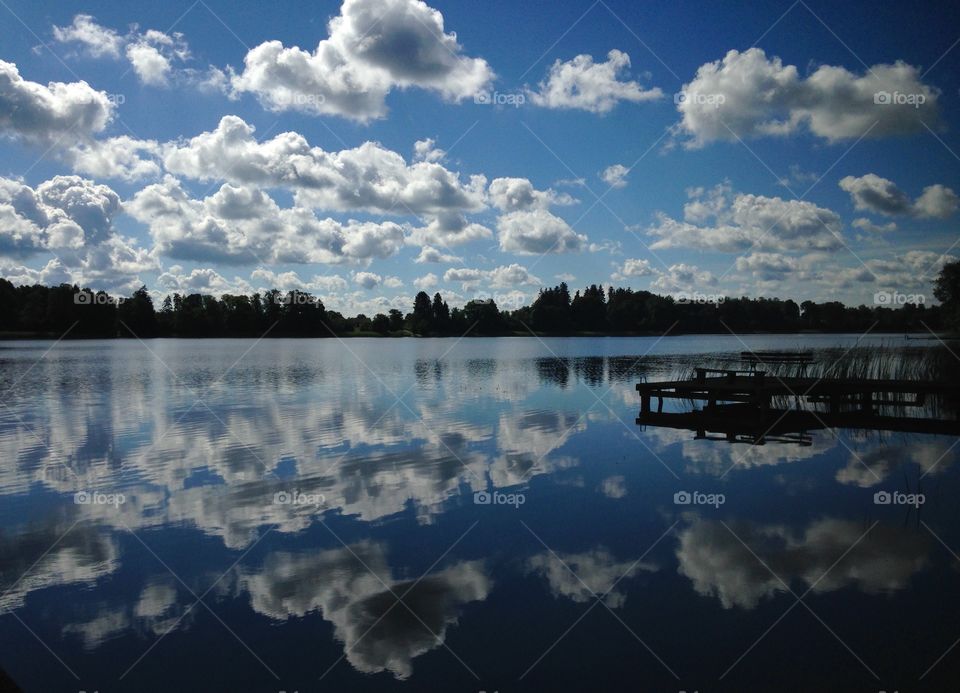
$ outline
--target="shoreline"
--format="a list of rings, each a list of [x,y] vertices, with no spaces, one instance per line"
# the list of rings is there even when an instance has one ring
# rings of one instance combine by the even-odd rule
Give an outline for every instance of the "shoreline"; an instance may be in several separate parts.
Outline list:
[[[589,332],[563,333],[530,332],[525,333],[450,335],[382,334],[370,332],[315,335],[270,334],[266,335],[161,335],[138,337],[134,336],[70,335],[63,336],[53,333],[0,333],[0,341],[41,341],[154,340],[158,339],[179,340],[273,339],[293,339],[314,340],[337,339],[425,339],[500,338],[555,338],[572,339],[595,338],[642,338],[653,337],[662,338],[700,336],[742,336],[841,335],[860,334],[859,332],[847,330],[826,331],[822,330],[801,331],[766,331],[732,332],[728,331],[674,332],[667,334],[656,332],[602,333]],[[928,331],[898,332],[870,332],[869,336],[900,337],[916,341],[960,340],[960,334],[934,333]]]

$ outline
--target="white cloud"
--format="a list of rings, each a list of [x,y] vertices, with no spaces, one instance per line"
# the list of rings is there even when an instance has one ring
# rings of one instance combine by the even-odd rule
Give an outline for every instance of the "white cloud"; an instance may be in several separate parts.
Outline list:
[[[880,225],[875,224],[868,219],[864,218],[853,219],[852,226],[868,232],[878,234],[891,232],[897,230],[897,224],[894,222],[890,222],[886,224]]]
[[[435,273],[429,273],[417,278],[412,282],[417,289],[427,291],[435,287],[439,284],[439,279]]]
[[[713,141],[762,136],[784,136],[807,129],[815,135],[830,141],[861,137],[869,131],[870,138],[925,131],[924,123],[934,128],[938,121],[938,89],[922,83],[919,69],[903,62],[875,65],[861,76],[840,67],[822,65],[804,80],[794,65],[784,65],[779,57],[770,58],[758,47],[741,52],[730,50],[723,59],[702,65],[693,80],[683,86],[677,106],[682,118],[676,130],[688,136],[687,146],[698,147]],[[890,103],[885,103],[885,94],[891,94]],[[910,103],[897,101],[909,97]]]
[[[187,294],[196,293],[219,296],[225,294],[249,294],[254,293],[251,285],[240,277],[235,277],[232,281],[227,279],[215,270],[211,268],[196,268],[185,274],[180,266],[173,266],[158,276],[157,284],[165,292]]]
[[[298,290],[308,292],[319,292],[323,293],[338,292],[346,292],[349,287],[348,282],[342,277],[338,275],[315,275],[309,280],[304,280],[295,272],[291,271],[276,273],[265,268],[259,268],[250,273],[251,281],[258,282],[261,289],[266,290],[275,288],[283,291]]]
[[[120,207],[120,197],[110,188],[76,176],[57,176],[32,188],[17,180],[0,177],[0,255],[23,257],[45,250],[68,250],[75,251],[104,242],[113,234],[113,220]]]
[[[443,280],[447,282],[460,282],[466,287],[470,287],[482,282],[488,283],[490,287],[507,289],[527,285],[536,285],[541,284],[541,279],[531,274],[524,266],[514,263],[507,266],[501,266],[491,270],[484,270],[472,268],[451,268],[444,273]]]
[[[158,47],[144,41],[139,41],[127,46],[126,54],[136,74],[143,83],[152,86],[167,86],[172,66],[169,59],[162,53]]]
[[[621,101],[638,102],[656,100],[662,97],[662,92],[659,88],[645,89],[635,81],[620,81],[621,73],[630,67],[630,57],[625,53],[615,49],[608,52],[608,61],[595,63],[592,56],[584,54],[579,55],[567,62],[556,61],[551,67],[547,79],[538,85],[538,90],[529,92],[531,102],[538,106],[561,109],[578,109],[596,113],[607,113]]]
[[[925,188],[914,204],[913,211],[918,217],[929,218],[946,219],[953,215],[958,207],[958,197],[953,190],[942,185],[936,184]]]
[[[657,273],[648,260],[644,259],[626,259],[623,263],[611,277],[613,280],[620,281],[647,276],[651,276]]]
[[[497,224],[500,248],[503,252],[511,252],[519,254],[536,254],[574,252],[579,251],[588,238],[584,235],[578,234],[562,219],[543,209],[537,209],[530,211],[517,211],[499,216]]]
[[[440,162],[445,157],[446,152],[436,146],[435,140],[431,138],[427,138],[423,140],[419,140],[414,143],[414,161]]]
[[[104,57],[119,58],[124,39],[112,29],[106,28],[98,24],[92,16],[84,14],[77,14],[71,25],[63,27],[53,26],[54,39],[61,43],[77,43],[81,45],[84,51],[92,57],[97,58]]]
[[[493,234],[491,230],[479,223],[471,222],[462,213],[451,211],[426,216],[427,226],[412,229],[409,242],[415,245],[438,245],[449,247],[463,244],[478,240],[492,238]]]
[[[953,190],[940,184],[927,186],[915,202],[891,181],[872,173],[859,177],[847,176],[839,181],[840,188],[849,193],[856,209],[884,215],[911,215],[922,218],[931,218],[946,219],[955,213],[960,202]]]
[[[298,47],[284,47],[280,41],[267,41],[251,49],[245,57],[243,71],[231,78],[232,87],[238,93],[253,93],[265,108],[275,111],[294,110],[314,115],[331,114],[364,121],[385,116],[387,94],[395,88],[417,87],[436,92],[449,101],[460,101],[482,91],[495,76],[484,59],[464,57],[455,33],[445,33],[443,15],[420,0],[345,0],[338,15],[328,23],[329,37],[320,41],[313,53]]]
[[[701,269],[695,265],[689,265],[682,262],[669,267],[667,272],[658,272],[658,277],[650,285],[651,290],[669,293],[684,291],[701,291],[717,284],[717,279],[711,272]]]
[[[124,207],[134,218],[148,225],[158,251],[175,259],[235,263],[361,263],[394,255],[404,244],[404,234],[401,226],[390,222],[376,223],[351,220],[344,223],[329,218],[319,219],[311,211],[297,206],[281,209],[271,197],[258,188],[224,185],[215,193],[201,200],[191,198],[175,178],[167,176],[162,182],[148,186],[137,193]]]
[[[450,210],[473,211],[483,209],[486,180],[481,176],[474,176],[465,185],[457,174],[436,163],[422,161],[408,165],[401,155],[373,142],[366,142],[355,148],[332,153],[309,145],[303,135],[293,132],[282,133],[260,143],[254,138],[254,128],[237,116],[224,116],[214,131],[206,132],[184,142],[170,145],[165,149],[164,162],[167,171],[203,181],[224,180],[237,184],[252,184],[267,187],[286,187],[296,191],[298,204],[319,209],[343,211],[358,210],[395,214],[436,214]]]
[[[369,290],[378,286],[383,282],[383,278],[379,275],[371,272],[361,271],[352,274],[352,279],[355,284],[361,286],[365,289]]]
[[[15,64],[0,60],[0,133],[22,138],[43,144],[54,144],[61,138],[75,139],[88,137],[103,130],[112,118],[114,105],[106,93],[93,89],[84,81],[68,83],[52,82],[45,86],[22,78]]]
[[[446,254],[429,245],[425,245],[421,247],[419,255],[415,258],[414,262],[419,264],[428,263],[448,263],[463,262],[462,258],[451,254]]]
[[[600,174],[600,178],[612,188],[622,188],[627,185],[626,176],[629,172],[628,168],[621,164],[614,164],[604,169]]]
[[[910,198],[891,181],[871,173],[861,177],[847,176],[839,181],[839,187],[850,194],[856,209],[869,211],[886,215],[895,214],[905,214],[911,209]]]
[[[834,250],[842,246],[841,237],[842,221],[836,213],[807,201],[793,200],[740,193],[734,195],[727,186],[720,186],[709,192],[699,188],[691,192],[696,198],[685,207],[686,221],[677,221],[662,213],[658,215],[658,223],[648,230],[648,234],[658,239],[649,247],[655,250],[660,248],[683,247],[724,252],[741,252],[749,249],[778,251],[787,250]],[[699,225],[713,220],[713,226]]]
[[[126,135],[104,139],[77,143],[63,153],[63,158],[78,172],[102,178],[118,179],[127,182],[159,177],[162,169],[154,158],[159,151],[159,144],[152,140],[139,140]]]
[[[507,266],[501,266],[490,271],[487,276],[491,287],[498,288],[512,288],[524,285],[536,285],[541,284],[541,280],[537,277],[529,273],[528,269],[518,264],[514,263]]]
[[[91,15],[77,14],[69,27],[53,26],[53,37],[57,42],[80,44],[84,52],[91,57],[98,58],[108,57],[118,60],[122,50],[139,80],[144,84],[156,87],[167,87],[175,74],[200,86],[203,81],[218,73],[223,76],[221,71],[212,67],[207,75],[202,75],[195,70],[174,68],[190,59],[190,52],[182,33],[169,34],[151,29],[141,33],[135,26],[125,35],[121,36],[115,30],[99,25]]]
[[[578,201],[566,193],[557,193],[551,189],[542,191],[535,189],[531,181],[525,178],[507,177],[501,177],[491,181],[487,191],[490,204],[503,212],[526,211],[537,209],[546,209],[552,205],[569,205],[574,204]]]

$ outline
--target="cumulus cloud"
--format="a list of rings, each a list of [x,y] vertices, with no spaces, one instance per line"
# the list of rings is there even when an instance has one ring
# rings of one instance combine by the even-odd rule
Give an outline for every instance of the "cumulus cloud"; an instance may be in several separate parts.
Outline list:
[[[960,202],[953,190],[940,184],[927,186],[916,201],[912,201],[909,196],[889,180],[872,173],[859,177],[847,176],[839,181],[840,188],[849,193],[856,209],[889,216],[894,215],[910,215],[922,218],[931,218],[946,219],[955,213]]]
[[[488,188],[488,196],[490,204],[503,212],[526,211],[537,209],[546,209],[552,205],[568,205],[576,203],[576,200],[566,193],[558,193],[551,189],[542,191],[535,189],[531,181],[525,178],[507,177],[492,179]]]
[[[531,211],[515,211],[498,217],[497,226],[500,249],[505,252],[512,252],[518,254],[536,254],[574,252],[579,251],[587,241],[587,236],[577,233],[562,219],[543,209],[535,209]]]
[[[648,260],[642,259],[628,258],[617,269],[612,275],[612,279],[616,281],[620,281],[654,275],[658,272],[653,268]]]
[[[404,233],[400,226],[391,222],[376,223],[351,220],[345,223],[328,218],[318,218],[312,211],[300,207],[280,208],[270,196],[258,188],[224,185],[215,193],[201,200],[193,199],[175,178],[168,176],[160,183],[152,184],[137,193],[126,205],[126,210],[136,219],[147,225],[159,252],[175,259],[232,263],[361,263],[394,255],[404,244]]]
[[[290,271],[277,273],[265,268],[258,268],[251,273],[250,277],[251,281],[258,282],[260,287],[264,289],[276,288],[282,291],[298,290],[308,292],[346,292],[349,287],[348,282],[342,277],[338,275],[315,275],[311,280],[304,280],[296,272]]]
[[[925,131],[924,124],[935,127],[939,117],[939,90],[922,82],[919,69],[903,62],[875,65],[861,76],[840,67],[822,65],[806,78],[801,77],[795,65],[784,65],[779,57],[768,58],[763,49],[751,48],[743,52],[731,50],[720,60],[701,65],[693,80],[683,86],[677,107],[682,117],[676,131],[687,137],[687,146],[698,147],[713,141],[764,136],[785,136],[805,129],[830,142],[864,136],[877,137]]]
[[[451,254],[446,254],[435,248],[429,245],[423,245],[419,253],[414,262],[419,264],[428,263],[450,263],[463,262],[462,258]]]
[[[485,89],[495,75],[484,59],[466,57],[456,35],[445,32],[443,15],[420,0],[345,0],[338,15],[328,23],[329,38],[321,40],[313,52],[297,47],[286,47],[279,41],[267,41],[251,49],[245,57],[243,71],[232,76],[231,85],[236,93],[251,93],[270,111],[294,110],[313,115],[336,115],[364,122],[386,114],[385,97],[395,88],[416,87],[436,92],[447,100],[458,102]]]
[[[913,205],[913,213],[922,218],[930,218],[945,219],[953,215],[956,211],[960,202],[953,190],[942,185],[936,184],[925,188],[920,196]]]
[[[630,65],[630,57],[624,52],[614,49],[608,53],[606,62],[594,62],[593,56],[582,54],[564,63],[558,60],[551,66],[547,78],[538,84],[538,90],[529,92],[531,102],[537,106],[559,109],[578,109],[600,114],[609,112],[621,101],[640,102],[660,99],[663,95],[659,88],[645,89],[636,81],[620,79]]]
[[[687,291],[698,291],[717,285],[717,279],[710,271],[701,269],[695,265],[691,265],[684,263],[679,263],[670,266],[666,272],[657,272],[657,278],[649,285],[652,290],[668,293]]]
[[[450,211],[432,215],[426,215],[426,226],[413,228],[408,239],[409,243],[415,245],[429,245],[433,244],[448,247],[460,245],[474,241],[491,238],[494,234],[490,229],[478,223],[469,221],[464,214],[454,211]]]
[[[487,282],[492,288],[512,288],[524,285],[536,285],[541,283],[541,279],[531,274],[524,266],[514,263],[507,266],[501,266],[491,270],[484,270],[473,268],[451,268],[444,273],[443,278],[445,282],[460,282],[466,287],[474,286],[481,282]]]
[[[53,82],[44,85],[26,80],[20,75],[16,64],[0,60],[0,133],[42,144],[53,145],[62,138],[86,138],[102,131],[112,119],[114,105],[106,93],[93,89],[84,81],[67,83]]]
[[[719,186],[709,192],[699,189],[693,191],[694,199],[685,208],[685,221],[678,221],[660,212],[656,223],[647,232],[657,239],[650,247],[655,250],[660,248],[683,247],[729,252],[742,252],[749,249],[777,251],[788,250],[834,250],[842,246],[841,236],[842,221],[836,213],[807,201],[740,193],[735,194],[726,186]]]
[[[235,277],[231,281],[212,268],[194,268],[187,274],[180,265],[174,265],[158,276],[157,285],[164,291],[185,294],[198,293],[208,295],[220,296],[224,294],[247,294],[254,293],[250,283],[239,277]]]
[[[343,211],[357,210],[397,214],[436,214],[450,210],[473,211],[483,209],[486,180],[481,176],[474,176],[465,184],[457,174],[434,162],[423,161],[408,165],[401,155],[373,142],[367,142],[355,148],[332,153],[310,146],[302,135],[292,132],[283,133],[260,143],[254,137],[255,128],[236,116],[224,116],[214,131],[205,132],[184,142],[172,144],[165,149],[164,164],[168,172],[203,181],[225,180],[237,184],[250,184],[268,187],[286,187],[296,191],[298,204],[319,209]]]
[[[0,178],[0,255],[25,257],[44,250],[77,250],[103,242],[113,233],[113,220],[120,208],[120,197],[110,188],[76,176],[57,176],[32,188],[15,179]]]
[[[437,162],[442,160],[447,155],[445,151],[437,147],[434,139],[430,138],[416,141],[414,145],[414,159],[418,161]]]
[[[435,273],[429,273],[417,278],[413,282],[416,289],[427,291],[435,287],[439,284],[439,279]]]
[[[362,271],[364,272],[359,272],[353,273],[352,278],[354,283],[368,290],[378,286],[383,282],[383,278],[379,275],[371,272]]]
[[[612,188],[622,188],[627,185],[626,176],[629,172],[628,168],[621,164],[614,164],[604,169],[600,174],[600,178]]]
[[[159,177],[162,169],[154,158],[160,149],[158,142],[151,140],[141,140],[125,135],[103,139],[77,143],[64,151],[62,157],[78,172],[102,178],[118,179],[127,182]]]

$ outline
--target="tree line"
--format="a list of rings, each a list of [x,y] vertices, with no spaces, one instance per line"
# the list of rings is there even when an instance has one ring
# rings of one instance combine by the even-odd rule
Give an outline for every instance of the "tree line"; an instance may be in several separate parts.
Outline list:
[[[566,283],[541,290],[532,304],[512,311],[500,309],[492,299],[470,301],[462,307],[450,308],[440,293],[418,292],[410,313],[394,309],[370,317],[364,314],[348,317],[326,308],[321,301],[307,292],[274,290],[248,295],[168,294],[157,308],[145,286],[123,300],[68,284],[56,286],[16,286],[0,277],[0,332],[7,336],[60,336],[69,330],[68,337],[247,337],[264,335],[310,337],[347,336],[433,336],[541,334],[556,335],[594,334],[603,335],[681,333],[770,332],[820,331],[825,332],[919,332],[960,328],[960,263],[946,264],[935,283],[934,293],[942,305],[902,305],[846,306],[838,301],[797,303],[789,299],[663,296],[646,291],[592,285],[572,294]]]

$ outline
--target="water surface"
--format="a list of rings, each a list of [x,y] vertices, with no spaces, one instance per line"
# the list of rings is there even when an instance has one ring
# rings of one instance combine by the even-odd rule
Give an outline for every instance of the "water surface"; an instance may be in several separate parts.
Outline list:
[[[813,432],[808,444],[735,445],[695,438],[693,432],[637,427],[636,381],[684,372],[699,359],[746,350],[853,346],[857,335],[556,339],[155,340],[0,343],[0,667],[27,691],[534,690],[948,690],[958,681],[960,622],[957,438],[840,430]],[[923,506],[876,505],[875,493],[924,493]],[[676,504],[674,495],[685,491],[715,504]],[[899,343],[889,336],[864,338],[861,344]]]

